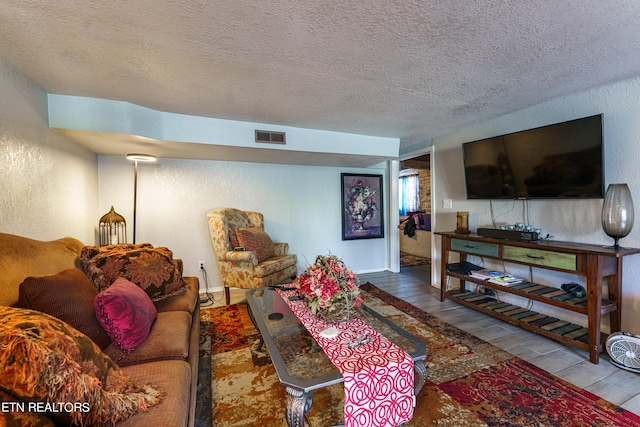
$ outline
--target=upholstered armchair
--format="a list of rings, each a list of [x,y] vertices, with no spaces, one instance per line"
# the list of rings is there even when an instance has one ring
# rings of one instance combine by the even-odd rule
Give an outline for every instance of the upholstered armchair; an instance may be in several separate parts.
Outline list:
[[[207,215],[210,234],[213,246],[219,265],[225,292],[226,305],[230,303],[229,288],[233,287],[250,289],[274,285],[296,277],[297,271],[297,255],[288,253],[288,243],[274,243],[264,231],[264,219],[263,214],[256,212],[247,212],[232,208],[223,208],[211,211]]]

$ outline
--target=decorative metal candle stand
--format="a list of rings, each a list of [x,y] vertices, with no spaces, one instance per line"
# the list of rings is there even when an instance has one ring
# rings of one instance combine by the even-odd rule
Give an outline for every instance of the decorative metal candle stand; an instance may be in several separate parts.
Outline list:
[[[113,205],[110,211],[101,217],[99,223],[99,241],[100,246],[120,244],[123,243],[127,243],[126,222],[123,216],[115,212]]]

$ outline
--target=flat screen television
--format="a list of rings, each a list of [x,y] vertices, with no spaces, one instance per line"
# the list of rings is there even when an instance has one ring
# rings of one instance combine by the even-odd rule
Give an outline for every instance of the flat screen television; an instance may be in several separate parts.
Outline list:
[[[467,199],[587,199],[604,198],[602,115],[588,117],[466,143],[462,146]]]

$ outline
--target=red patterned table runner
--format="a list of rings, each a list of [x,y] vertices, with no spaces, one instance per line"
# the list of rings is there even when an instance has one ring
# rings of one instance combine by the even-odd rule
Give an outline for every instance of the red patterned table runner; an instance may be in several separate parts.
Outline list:
[[[347,322],[331,325],[313,315],[304,301],[289,301],[288,296],[297,295],[297,291],[277,291],[328,356],[344,378],[345,402],[345,427],[387,427],[396,426],[408,421],[412,418],[415,405],[413,359],[405,352],[376,331],[361,319],[355,318]],[[337,337],[327,338],[319,333],[330,325],[339,330]],[[366,335],[368,342],[348,348],[350,343]]]

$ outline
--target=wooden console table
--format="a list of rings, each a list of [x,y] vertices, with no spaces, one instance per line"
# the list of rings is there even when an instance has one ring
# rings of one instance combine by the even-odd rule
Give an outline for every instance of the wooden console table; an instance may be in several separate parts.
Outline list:
[[[441,302],[447,298],[500,319],[563,343],[588,351],[591,362],[597,364],[607,335],[601,332],[601,316],[609,314],[611,333],[621,330],[621,309],[620,304],[622,277],[622,261],[624,256],[640,253],[640,248],[615,248],[595,245],[546,240],[530,242],[506,240],[484,237],[473,234],[458,234],[451,232],[436,232],[442,237],[441,276]],[[459,252],[460,261],[466,261],[469,255],[510,263],[573,274],[581,277],[587,292],[586,298],[574,298],[560,290],[560,284],[554,287],[536,284],[525,281],[517,285],[503,286],[469,276],[447,271],[450,252]],[[587,319],[587,327],[578,325],[497,300],[495,296],[467,290],[466,281],[498,291],[523,297],[527,299],[585,315]],[[447,290],[447,277],[454,277],[460,280],[459,288]],[[608,294],[603,297],[603,283],[606,279]]]

